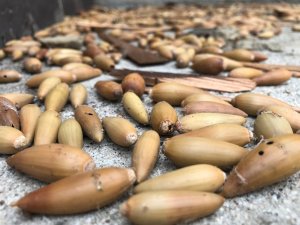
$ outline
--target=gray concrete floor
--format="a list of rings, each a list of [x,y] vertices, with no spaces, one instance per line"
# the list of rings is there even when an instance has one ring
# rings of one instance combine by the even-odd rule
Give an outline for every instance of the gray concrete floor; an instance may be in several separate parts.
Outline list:
[[[233,199],[226,200],[223,206],[213,215],[193,222],[192,224],[240,225],[245,224],[283,224],[287,225],[296,224],[300,224],[300,172],[286,180],[257,192]],[[11,225],[22,224],[31,225],[35,224],[46,225],[63,225],[118,224],[130,224],[119,212],[119,206],[129,195],[124,195],[120,200],[106,207],[92,212],[79,215],[69,216],[53,216],[33,215],[23,212],[17,208],[10,207],[9,204],[25,195],[25,194],[43,186],[43,183],[30,178],[8,167],[5,160],[8,156],[0,155],[0,225]],[[279,36],[267,41],[263,41],[254,39],[247,42],[251,45],[261,50],[269,56],[268,63],[275,63],[300,65],[300,37],[299,33],[292,33],[287,27],[283,33]],[[117,166],[124,167],[129,167],[131,163],[131,149],[122,148],[115,145],[106,137],[99,145],[88,139],[84,140],[84,150],[90,154],[95,160],[97,167]],[[93,87],[96,81],[111,78],[107,74],[89,81],[83,82],[88,89],[89,96],[87,103],[94,108],[101,118],[108,116],[115,116],[120,115],[134,123],[138,129],[139,134],[150,128],[137,125],[125,112],[120,103],[112,103],[104,100],[100,97],[98,97]],[[300,105],[300,79],[293,78],[285,84],[277,87],[260,87],[255,89],[254,92],[268,94],[294,105]],[[0,69],[16,69],[24,74],[24,78],[19,83],[4,84],[0,84],[0,93],[15,92],[35,93],[35,90],[26,89],[25,82],[30,76],[22,71],[19,63],[13,65],[9,60],[5,60],[0,63]],[[159,154],[159,159],[151,176],[153,177],[176,168],[163,154]],[[187,69],[179,70],[175,68],[174,63],[161,66],[142,68],[148,70],[180,72],[191,72]],[[63,120],[68,118],[73,117],[73,108],[68,104],[61,113]],[[282,52],[272,52],[262,49],[268,43],[272,43],[281,48]],[[143,98],[149,112],[152,106],[151,99],[145,94]],[[124,60],[117,67],[135,68],[134,65]],[[253,118],[248,118],[247,126],[252,130],[253,124]],[[234,96],[237,94],[228,94],[224,93],[223,95],[230,96]],[[177,110],[180,116],[182,116],[179,107]],[[248,147],[253,147],[255,143],[251,143]]]

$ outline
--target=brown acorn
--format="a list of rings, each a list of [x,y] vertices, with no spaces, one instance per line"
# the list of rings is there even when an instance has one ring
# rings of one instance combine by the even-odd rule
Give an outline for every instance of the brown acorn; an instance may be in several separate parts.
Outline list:
[[[68,84],[64,83],[59,83],[61,84],[56,85],[47,95],[45,99],[45,106],[46,110],[53,110],[59,112],[60,112],[67,102],[69,95],[69,88]]]
[[[23,66],[26,72],[33,73],[39,73],[41,71],[42,65],[41,61],[39,59],[35,58],[26,58],[23,63]]]
[[[197,72],[210,75],[217,75],[223,71],[224,71],[224,63],[222,58],[218,57],[208,57],[210,58],[202,59],[198,60],[197,58],[194,59],[192,68]]]
[[[253,53],[255,57],[254,60],[255,62],[259,62],[267,60],[268,58],[266,55],[260,52],[254,51],[251,52]]]
[[[19,117],[18,112],[14,104],[9,100],[5,98],[0,96],[0,126],[10,126],[15,128],[18,129],[20,128],[19,121]]]
[[[276,69],[268,72],[261,76],[253,78],[253,79],[259,87],[260,86],[266,86],[275,85],[279,85],[287,81],[292,77],[292,73],[288,70],[284,69]]]
[[[8,126],[0,126],[0,154],[14,154],[26,146],[26,139],[22,132],[18,130],[15,128]]]
[[[87,91],[86,87],[82,84],[78,83],[80,84],[77,84],[73,85],[71,89],[69,98],[73,107],[75,108],[79,106],[79,105],[83,105],[86,102],[87,98]]]
[[[104,54],[99,54],[94,57],[94,62],[97,68],[98,68],[104,71],[108,71],[108,72],[112,70],[114,68],[115,64],[113,60],[109,57]]]
[[[22,78],[22,74],[21,74],[18,72],[14,70],[0,70],[0,83],[4,83],[17,82]]]
[[[11,101],[16,107],[18,109],[22,108],[25,105],[32,103],[34,99],[34,95],[25,93],[6,93],[4,94],[0,94],[0,96],[5,98]]]
[[[104,51],[100,49],[98,45],[94,43],[90,43],[86,46],[86,50],[82,53],[86,56],[88,56],[92,58],[92,59],[96,56],[100,54],[104,54]]]
[[[123,78],[122,83],[122,88],[124,93],[128,91],[132,91],[133,92],[140,97],[144,94],[145,88],[145,81],[143,77],[140,74],[136,73],[130,73]]]
[[[99,95],[104,98],[111,101],[115,101],[120,100],[123,94],[122,86],[119,84],[113,81],[98,81],[95,85],[96,90]]]

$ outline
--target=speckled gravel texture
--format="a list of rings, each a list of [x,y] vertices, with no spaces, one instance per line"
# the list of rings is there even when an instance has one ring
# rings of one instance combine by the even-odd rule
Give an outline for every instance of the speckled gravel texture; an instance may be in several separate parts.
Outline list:
[[[297,173],[288,179],[279,183],[250,194],[232,199],[226,200],[223,206],[213,215],[193,222],[191,224],[239,225],[246,224],[278,224],[285,225],[300,224],[300,173]],[[105,224],[129,224],[126,218],[122,217],[119,211],[119,205],[128,198],[128,193],[116,202],[104,208],[88,213],[78,215],[66,216],[54,216],[32,215],[23,212],[17,208],[13,208],[9,205],[28,193],[45,185],[45,184],[30,178],[8,167],[5,160],[8,156],[0,155],[0,225],[7,225],[24,224],[29,225],[37,224],[42,225],[85,225],[96,224],[100,225]],[[111,166],[130,167],[131,161],[131,149],[118,147],[105,137],[103,141],[99,144],[87,139],[84,140],[84,150],[92,156],[96,163],[97,167],[106,167]],[[283,52],[271,52],[263,50],[269,57],[267,63],[289,64],[300,65],[300,38],[299,33],[292,33],[287,27],[281,35],[270,40],[265,41],[254,39],[249,44],[256,46],[262,43],[273,43],[283,50]],[[101,118],[108,116],[121,116],[128,119],[135,124],[138,129],[138,134],[141,135],[144,130],[151,129],[148,127],[142,127],[133,121],[125,112],[120,103],[112,103],[104,100],[100,97],[98,97],[93,87],[96,81],[111,78],[106,75],[82,83],[88,88],[89,95],[87,104],[93,107]],[[252,92],[264,93],[280,99],[294,105],[300,105],[300,79],[293,78],[285,84],[277,87],[261,87],[257,88]],[[21,82],[9,84],[0,84],[0,93],[15,92],[37,93],[34,90],[26,89],[25,82],[30,76],[24,73],[24,77]],[[160,154],[159,159],[154,170],[150,176],[153,177],[176,168],[163,154]],[[142,69],[146,70],[176,72],[192,72],[188,69],[178,70],[173,62],[165,65],[153,67],[143,67]],[[10,60],[5,60],[0,63],[0,68],[15,69],[22,72],[20,63],[12,64]],[[67,105],[61,114],[63,120],[74,116],[73,110],[71,106]],[[127,61],[122,61],[116,68],[138,68]],[[149,112],[151,111],[152,103],[150,98],[144,94],[143,99]],[[253,119],[248,117],[247,127],[253,130]],[[229,94],[224,93],[223,95],[234,97],[237,94]],[[246,147],[252,148],[255,144],[255,142]],[[179,108],[176,109],[181,117],[182,115]],[[46,66],[43,70],[47,70]]]

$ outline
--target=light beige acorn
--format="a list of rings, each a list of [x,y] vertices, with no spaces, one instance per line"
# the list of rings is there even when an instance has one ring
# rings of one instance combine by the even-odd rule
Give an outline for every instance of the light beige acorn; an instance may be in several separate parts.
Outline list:
[[[0,94],[1,97],[5,97],[6,98],[15,104],[16,108],[19,109],[23,107],[25,105],[32,103],[34,99],[34,95],[25,93],[7,93],[3,94]]]
[[[55,111],[51,110],[47,110],[40,115],[38,119],[35,131],[34,141],[34,145],[39,145],[55,143],[57,139],[58,130],[61,123],[61,121],[59,113]]]
[[[76,80],[77,82],[86,80],[94,78],[100,76],[102,72],[100,69],[94,68],[92,66],[82,63],[68,63],[63,66],[62,69],[70,72],[76,76]]]
[[[20,128],[19,117],[18,112],[13,102],[12,102],[6,98],[0,96],[0,126],[10,126],[15,128],[18,129]]]
[[[176,190],[197,191],[214,192],[218,190],[222,186],[225,181],[226,175],[223,171],[216,167],[211,165],[203,164],[199,164],[197,165],[189,166],[169,172],[153,178],[147,180],[141,183],[134,188],[134,193],[137,193],[153,191]]]
[[[198,129],[185,133],[175,136],[173,138],[185,136],[198,137],[210,138],[222,141],[228,142],[241,146],[243,146],[249,143],[253,138],[253,133],[245,127],[242,126],[237,124],[230,124],[222,123],[220,124],[216,124],[208,126]]]
[[[180,54],[176,57],[176,66],[179,68],[183,68],[188,67],[190,62],[191,62],[191,57],[185,52]]]
[[[238,61],[247,62],[251,62],[255,60],[255,55],[251,51],[244,49],[235,49],[233,50],[224,52],[222,55],[231,59],[237,60]]]
[[[136,174],[137,182],[138,183],[139,183],[146,179],[152,171],[157,160],[159,152],[160,142],[160,138],[156,131],[151,130],[149,131],[145,131],[135,144],[132,155],[132,166]]]
[[[0,70],[0,83],[4,83],[17,82],[22,79],[22,74],[21,74],[18,72],[14,70]]]
[[[79,123],[85,135],[89,137],[91,139],[96,142],[101,142],[103,139],[103,129],[101,121],[94,109],[89,106],[85,105],[79,105],[75,110],[75,118]]]
[[[104,54],[101,53],[99,54],[94,57],[94,62],[97,68],[98,68],[104,71],[110,71],[114,68],[115,64],[113,60],[109,57]]]
[[[200,164],[209,164],[217,166],[226,169],[232,166],[237,164],[240,160],[247,152],[247,150],[237,145],[230,143],[213,139],[200,137],[183,136],[169,139],[164,142],[164,154],[178,166],[182,167],[191,165]]]
[[[113,81],[98,81],[95,85],[96,90],[99,95],[104,98],[111,101],[115,101],[121,99],[123,94],[122,86],[119,84]]]
[[[31,57],[32,58],[26,58],[23,63],[23,66],[26,72],[33,73],[39,73],[41,71],[42,65],[41,61],[39,59]]]
[[[127,92],[123,95],[122,102],[124,108],[129,115],[135,120],[140,123],[144,125],[147,125],[149,122],[149,117],[146,109],[143,103],[139,97],[133,92],[129,91],[130,92]]]
[[[170,225],[185,221],[190,221],[210,215],[219,209],[224,204],[224,198],[219,195],[211,193],[191,191],[159,191],[155,192],[147,192],[134,195],[121,205],[120,209],[121,213],[129,219],[133,224],[142,225],[152,225],[156,224],[163,225]]]
[[[13,61],[17,61],[21,60],[24,56],[24,52],[22,50],[16,49],[12,51],[11,54],[11,58]]]
[[[300,170],[300,136],[296,134],[291,134],[289,135],[284,135],[265,140],[247,154],[231,172],[227,179],[223,188],[222,195],[229,198],[241,195],[258,190],[264,187],[278,182],[292,175]]]
[[[98,209],[112,203],[120,197],[135,181],[135,175],[133,169],[119,168],[103,168],[78,174],[62,179],[39,189],[28,194],[11,205],[16,206],[27,212],[39,214],[56,215],[62,215],[82,213]]]
[[[230,106],[232,106],[231,104],[225,101],[219,97],[211,94],[207,92],[202,92],[204,93],[193,94],[184,99],[181,103],[182,108],[183,107],[190,103],[206,101],[219,103],[222,104]]]
[[[20,116],[20,120],[21,130],[26,138],[27,146],[31,145],[32,142],[34,138],[34,135],[38,119],[41,114],[41,110],[40,109],[37,105],[33,104],[28,104],[21,108],[19,115]]]
[[[136,131],[136,129],[132,123],[125,119],[120,117],[105,117],[103,120],[103,126],[110,139],[115,143],[123,147],[128,147],[132,145],[137,141],[138,137]]]
[[[152,110],[150,118],[150,123],[153,129],[153,130],[157,131],[160,135],[167,135],[171,134],[174,130],[175,126],[175,124],[177,121],[177,114],[175,110],[170,104],[165,101],[158,102],[160,103],[155,104]]]
[[[193,94],[206,92],[202,90],[201,89],[176,83],[167,82],[165,83],[160,83],[155,85],[152,89],[150,93],[150,96],[154,102],[156,102],[165,101],[174,106],[180,106],[181,103],[184,99]]]
[[[262,111],[257,117],[254,124],[254,133],[255,133],[257,137],[266,139],[282,135],[289,134],[293,134],[293,131],[290,124],[289,123],[284,117],[280,116],[273,112],[267,111]]]
[[[128,91],[132,91],[133,92],[140,97],[144,94],[145,88],[145,81],[143,77],[140,74],[136,73],[130,73],[123,78],[122,83],[122,88],[124,93]]]
[[[53,182],[60,179],[79,173],[92,170],[95,168],[95,164],[90,156],[79,148],[68,146],[70,145],[56,144],[50,144],[44,145],[34,146],[21,151],[14,155],[10,157],[6,160],[7,164],[15,169],[32,177],[41,181],[48,182]]]
[[[15,128],[8,126],[0,126],[0,154],[14,154],[20,150],[25,147],[26,143],[26,139],[22,132],[18,130]]]
[[[229,77],[242,78],[246,78],[251,79],[262,76],[265,73],[262,71],[257,69],[245,67],[239,67],[241,68],[237,68],[231,71],[230,72],[228,75]]]
[[[82,105],[86,102],[87,98],[87,94],[88,95],[86,87],[82,84],[78,83],[80,84],[77,84],[73,85],[71,89],[69,98],[71,103],[74,108],[79,107],[77,106]]]
[[[61,83],[57,85],[46,95],[45,102],[45,106],[46,110],[53,110],[59,112],[60,112],[67,102],[68,101],[69,93],[69,88],[68,84],[64,83]]]
[[[68,145],[73,147],[82,148],[83,146],[83,135],[82,130],[80,125],[75,119],[71,118],[64,121],[60,126],[58,132],[58,142],[62,144]]]
[[[253,78],[253,79],[259,87],[260,86],[266,86],[275,85],[279,85],[287,81],[292,77],[292,73],[288,70],[284,69],[280,68],[282,69],[275,69],[265,73],[264,75]]]
[[[43,100],[50,91],[56,86],[61,83],[61,79],[58,77],[49,77],[42,81],[38,88],[37,95],[40,100]]]
[[[246,122],[246,118],[242,116],[228,114],[220,113],[197,113],[193,114],[187,115],[179,119],[178,120],[176,124],[176,129],[181,133],[183,133],[191,131],[198,129],[215,124],[219,124],[223,123],[230,124],[237,124],[241,125],[245,123]]]
[[[0,60],[4,59],[6,55],[4,54],[6,53],[2,50],[4,49],[0,49]]]

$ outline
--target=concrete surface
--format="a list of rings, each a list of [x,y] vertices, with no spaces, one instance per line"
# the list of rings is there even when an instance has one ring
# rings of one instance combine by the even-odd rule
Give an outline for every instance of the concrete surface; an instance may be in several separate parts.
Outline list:
[[[300,173],[298,173],[288,179],[277,184],[259,191],[237,198],[226,200],[224,205],[213,215],[193,222],[192,224],[231,225],[254,224],[270,224],[293,225],[300,224]],[[119,206],[128,196],[126,193],[120,200],[106,207],[92,212],[79,215],[69,216],[54,216],[32,215],[23,212],[17,208],[12,208],[9,204],[19,199],[27,193],[43,186],[43,183],[30,178],[12,169],[7,166],[5,160],[8,156],[0,155],[0,225],[17,225],[21,224],[28,225],[60,225],[123,224],[125,225],[130,223],[119,212]],[[94,159],[98,167],[116,166],[125,167],[129,167],[131,163],[131,149],[122,148],[115,145],[106,137],[99,145],[88,139],[84,140],[84,148]],[[259,41],[255,40],[255,43],[267,43],[271,42],[281,46],[284,52],[275,52],[263,51],[270,56],[268,63],[275,63],[300,65],[300,44],[299,33],[291,33],[288,29],[284,29],[284,33],[277,37],[269,41]],[[89,90],[88,105],[92,106],[101,117],[119,115],[128,119],[137,125],[139,135],[150,127],[142,127],[136,124],[125,112],[120,103],[112,103],[104,100],[97,96],[93,87],[96,81],[110,78],[106,75],[89,81],[83,82]],[[265,93],[294,105],[300,105],[300,79],[292,78],[287,84],[276,87],[264,87],[256,88],[253,92]],[[0,85],[0,93],[15,92],[22,92],[35,93],[35,90],[28,90],[24,84],[29,75],[24,74],[24,78],[20,83],[4,84]],[[176,168],[163,154],[160,154],[159,159],[151,176],[153,177]],[[189,69],[179,70],[175,69],[174,63],[155,67],[142,68],[146,70],[169,71],[175,72],[182,71],[190,71]],[[0,69],[7,68],[14,68],[22,72],[20,64],[14,65],[8,60],[0,61]],[[61,115],[64,120],[73,116],[73,111],[71,106],[67,105]],[[143,98],[149,112],[152,106],[151,99],[144,94]],[[126,61],[122,61],[117,67],[135,68],[135,66]],[[253,118],[248,118],[247,126],[253,131]],[[227,96],[233,96],[237,94],[223,94]],[[179,107],[176,111],[181,115]],[[253,143],[247,147],[253,147],[255,143]]]

